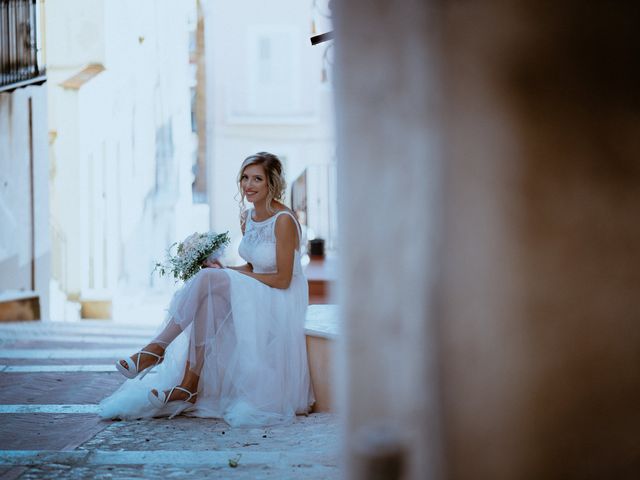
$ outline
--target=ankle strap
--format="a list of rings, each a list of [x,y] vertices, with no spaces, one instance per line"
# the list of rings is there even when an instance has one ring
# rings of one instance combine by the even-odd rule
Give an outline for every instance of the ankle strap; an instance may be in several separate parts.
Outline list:
[[[146,354],[154,356],[159,359],[164,357],[162,356],[164,355],[159,355],[153,352],[148,351],[144,350],[140,350],[142,351],[138,352],[139,356],[141,354]]]
[[[187,389],[180,386],[174,386],[169,393],[170,394],[166,397],[168,398],[170,397],[173,390],[180,390],[188,394],[189,396],[186,401],[188,401],[192,398],[198,394],[198,392],[193,393],[188,390]]]
[[[164,357],[161,355],[159,355],[149,351],[143,350],[141,350],[137,355],[135,366],[137,372],[139,369],[139,365],[140,359],[142,354],[146,354],[151,355],[156,357],[156,366]]]

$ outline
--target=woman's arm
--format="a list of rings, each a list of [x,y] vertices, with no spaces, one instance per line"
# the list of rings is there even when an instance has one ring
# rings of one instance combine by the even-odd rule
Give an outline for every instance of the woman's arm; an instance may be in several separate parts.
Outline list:
[[[243,274],[250,276],[273,288],[286,289],[289,287],[293,274],[293,267],[295,251],[297,244],[297,228],[293,219],[288,215],[281,215],[276,220],[275,230],[276,242],[276,267],[277,271],[274,273],[254,273],[250,271],[242,271]]]
[[[243,265],[237,266],[232,266],[222,267],[225,268],[232,269],[237,271],[244,272],[252,272],[253,270],[253,266],[248,263]]]
[[[226,268],[231,269],[242,272],[252,272],[253,268],[252,264],[248,263],[243,265],[237,266],[224,266],[221,262],[217,260],[213,261],[205,260],[202,265],[203,267],[218,268]],[[244,236],[246,223],[248,212],[246,209],[241,215],[240,225],[243,236]]]
[[[222,265],[220,261],[217,260],[213,261],[206,259],[202,264],[202,268],[218,268],[222,269],[224,268],[231,269],[242,272],[252,272],[253,268],[252,264],[248,263],[243,265],[237,266],[226,266]]]

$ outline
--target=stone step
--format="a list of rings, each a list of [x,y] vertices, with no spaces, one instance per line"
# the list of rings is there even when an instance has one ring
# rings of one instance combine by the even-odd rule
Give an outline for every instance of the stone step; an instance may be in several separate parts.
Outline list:
[[[41,317],[39,295],[33,291],[5,291],[0,294],[0,322],[6,322],[32,320],[39,320]]]
[[[150,326],[142,324],[138,325],[113,322],[104,322],[96,323],[86,320],[75,322],[60,322],[56,321],[38,322],[11,322],[3,323],[0,330],[0,336],[10,335],[39,336],[48,335],[52,333],[68,334],[73,335],[100,335],[137,336],[144,336],[153,334],[157,328],[157,325]]]

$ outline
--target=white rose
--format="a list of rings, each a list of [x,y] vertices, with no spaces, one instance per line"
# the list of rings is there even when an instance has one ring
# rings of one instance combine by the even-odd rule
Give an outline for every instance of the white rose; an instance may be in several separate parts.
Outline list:
[[[188,250],[192,248],[199,241],[199,237],[200,237],[199,233],[195,232],[186,238],[182,243],[183,250]]]
[[[207,258],[207,260],[211,262],[215,262],[217,260],[222,256],[224,252],[224,248],[219,248],[210,254]]]

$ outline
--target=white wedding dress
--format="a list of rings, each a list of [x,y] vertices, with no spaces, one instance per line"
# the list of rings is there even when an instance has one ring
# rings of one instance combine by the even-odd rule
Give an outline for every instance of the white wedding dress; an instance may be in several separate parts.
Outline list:
[[[223,418],[230,426],[260,426],[292,422],[296,413],[307,413],[314,401],[308,368],[304,328],[309,287],[301,266],[299,247],[295,252],[292,281],[288,289],[277,289],[232,269],[204,268],[191,278],[174,294],[165,320],[155,339],[172,343],[166,348],[164,361],[145,377],[128,380],[115,392],[100,403],[100,415],[104,418],[134,419],[154,416],[157,412],[147,399],[149,389],[166,390],[179,384],[184,374],[186,361],[200,369],[200,383],[195,407],[188,416]],[[300,227],[291,212],[282,211],[261,222],[253,221],[253,209],[248,212],[244,235],[239,247],[239,255],[252,265],[254,273],[271,273],[276,271],[276,256],[275,221],[281,215],[290,215],[296,222],[300,239]]]

